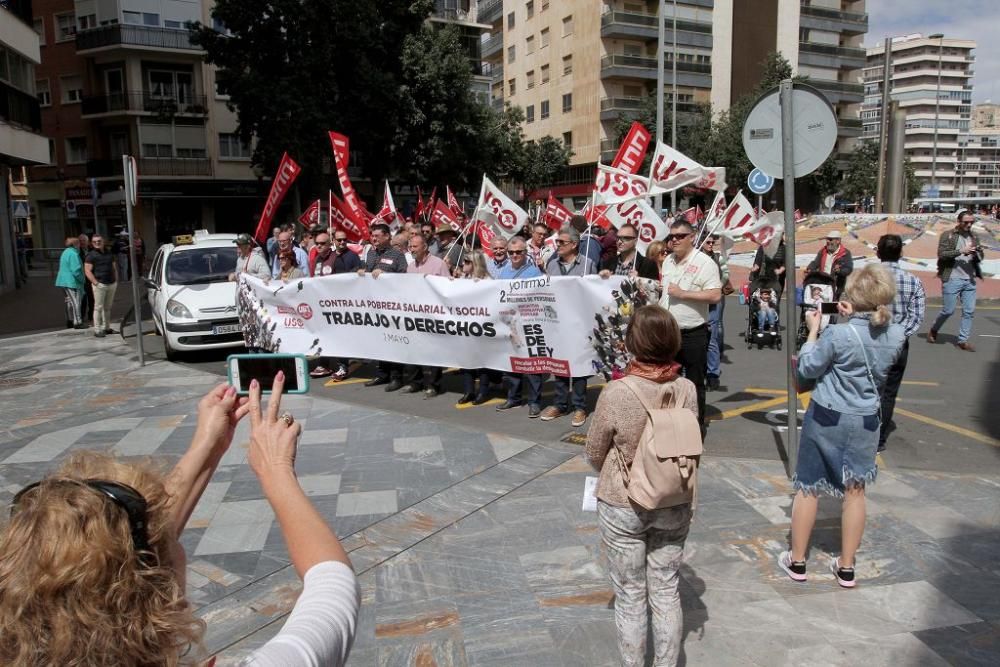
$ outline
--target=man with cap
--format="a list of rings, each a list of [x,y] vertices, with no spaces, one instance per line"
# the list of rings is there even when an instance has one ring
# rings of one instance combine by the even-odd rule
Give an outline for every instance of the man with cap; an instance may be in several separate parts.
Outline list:
[[[228,276],[229,281],[238,282],[241,275],[245,273],[261,280],[268,281],[271,277],[271,271],[260,250],[253,248],[253,243],[249,234],[243,233],[238,235],[234,242],[237,247],[238,256],[235,268]]]
[[[457,233],[448,222],[442,222],[436,230],[438,250],[434,253],[439,258],[445,260],[452,268],[456,265],[458,260],[456,246]]]
[[[840,231],[835,230],[828,233],[825,238],[826,243],[814,259],[805,269],[806,273],[820,272],[831,276],[835,282],[835,300],[838,299],[846,283],[847,278],[853,270],[853,260],[852,255],[848,249],[842,245],[842,236]]]

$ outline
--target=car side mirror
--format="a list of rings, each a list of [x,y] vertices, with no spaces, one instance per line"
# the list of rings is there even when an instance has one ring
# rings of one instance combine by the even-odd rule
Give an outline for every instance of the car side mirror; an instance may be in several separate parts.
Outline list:
[[[161,289],[154,281],[149,278],[144,278],[143,280],[145,285],[148,289],[157,290]]]

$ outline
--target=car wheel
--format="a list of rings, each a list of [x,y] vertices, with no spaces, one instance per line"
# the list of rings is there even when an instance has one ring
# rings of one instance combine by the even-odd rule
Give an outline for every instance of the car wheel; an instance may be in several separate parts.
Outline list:
[[[170,345],[168,337],[163,336],[163,340],[165,356],[168,361],[177,361],[181,354]]]

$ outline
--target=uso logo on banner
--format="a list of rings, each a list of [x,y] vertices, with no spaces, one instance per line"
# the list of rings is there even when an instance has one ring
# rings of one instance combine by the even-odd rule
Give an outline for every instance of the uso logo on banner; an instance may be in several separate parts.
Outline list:
[[[631,198],[637,198],[645,196],[648,192],[648,184],[641,179],[622,172],[615,172],[604,169],[599,169],[595,185],[599,197],[603,200],[626,197]]]
[[[656,240],[657,232],[657,226],[650,222],[646,221],[638,225],[638,236],[640,241],[647,244]]]
[[[497,218],[497,223],[503,228],[509,231],[515,231],[518,227],[518,217],[514,211],[503,208],[503,202],[492,192],[488,190],[485,193],[485,202],[490,208]]]

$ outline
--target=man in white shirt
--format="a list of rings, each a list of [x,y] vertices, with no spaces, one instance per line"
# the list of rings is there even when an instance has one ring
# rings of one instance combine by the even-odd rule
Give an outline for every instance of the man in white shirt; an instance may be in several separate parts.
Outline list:
[[[709,305],[718,303],[722,298],[722,284],[718,266],[711,257],[695,250],[695,231],[689,223],[679,220],[672,223],[666,240],[671,253],[664,261],[662,268],[663,291],[660,304],[673,315],[681,330],[681,349],[676,360],[682,367],[685,376],[694,383],[697,391],[699,419],[704,434],[705,428],[705,389],[708,347],[710,338],[708,325]]]

